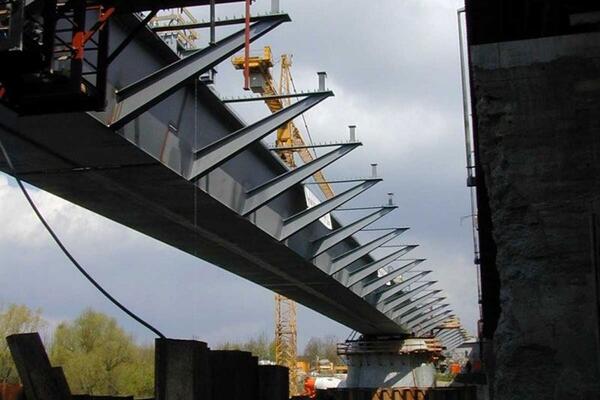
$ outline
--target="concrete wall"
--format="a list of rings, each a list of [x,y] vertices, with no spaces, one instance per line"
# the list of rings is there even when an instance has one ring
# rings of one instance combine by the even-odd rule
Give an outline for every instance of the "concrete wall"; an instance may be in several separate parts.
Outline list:
[[[585,399],[600,398],[600,359],[597,279],[598,267],[592,256],[595,246],[591,246],[590,219],[598,210],[600,166],[600,34],[589,33],[575,35],[471,46],[472,79],[479,158],[484,175],[492,218],[492,232],[497,248],[497,266],[501,281],[500,298],[502,311],[494,339],[496,365],[493,382],[495,399]]]

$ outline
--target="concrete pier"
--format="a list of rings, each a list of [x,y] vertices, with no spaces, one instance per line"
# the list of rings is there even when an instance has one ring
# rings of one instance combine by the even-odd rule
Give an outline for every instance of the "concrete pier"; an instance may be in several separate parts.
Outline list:
[[[157,339],[155,343],[155,392],[156,400],[211,400],[211,382],[209,350],[206,343],[192,340]]]
[[[254,357],[248,352],[233,350],[218,350],[214,351],[210,351],[211,377],[214,399],[223,398],[230,400],[258,400],[258,379],[259,375],[258,370],[258,359]]]
[[[347,360],[348,368],[347,380],[342,385],[347,388],[389,388],[404,387],[427,388],[435,386],[435,377],[436,371],[432,361],[432,354],[429,350],[426,342],[422,339],[401,339],[397,340],[375,341],[361,341],[338,347],[342,350],[341,355]]]
[[[258,367],[258,392],[260,400],[287,400],[289,397],[289,371],[286,367],[275,365],[262,365]]]

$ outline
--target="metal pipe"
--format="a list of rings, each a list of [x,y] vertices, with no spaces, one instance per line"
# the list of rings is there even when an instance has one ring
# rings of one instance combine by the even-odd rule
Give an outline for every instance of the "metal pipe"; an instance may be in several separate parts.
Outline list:
[[[351,142],[355,142],[356,140],[356,125],[349,125],[349,133],[350,137],[349,141]]]
[[[322,71],[323,72],[318,72],[319,84],[319,91],[325,91],[326,89],[326,83],[327,73]]]
[[[279,2],[280,4],[279,0],[271,0],[271,13],[274,14],[278,14],[280,11]]]
[[[214,45],[216,42],[216,15],[215,4],[215,0],[210,0],[210,45]]]
[[[246,0],[245,5],[245,13],[246,11],[245,20],[245,37],[244,60],[244,90],[249,90],[249,85],[250,77],[249,68],[250,46],[250,8],[251,0]]]
[[[371,177],[376,178],[378,174],[377,169],[378,164],[376,163],[372,163],[371,166]]]

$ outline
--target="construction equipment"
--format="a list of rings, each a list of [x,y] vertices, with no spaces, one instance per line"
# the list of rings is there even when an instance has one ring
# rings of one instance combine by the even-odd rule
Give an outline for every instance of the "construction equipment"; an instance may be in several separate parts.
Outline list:
[[[290,70],[292,63],[291,56],[283,54],[280,61],[281,71],[279,84],[277,89],[271,70],[274,65],[270,46],[265,46],[261,55],[248,57],[248,66],[250,77],[249,87],[252,92],[261,94],[265,98],[265,102],[270,111],[274,113],[290,105],[291,98],[271,98],[279,95],[287,95],[292,94],[293,80]],[[280,157],[291,169],[296,167],[294,155],[298,155],[304,164],[314,160],[314,156],[309,150],[301,133],[292,120],[277,130],[276,146]],[[332,198],[334,193],[330,185],[325,178],[322,172],[316,172],[313,177],[326,199]],[[232,63],[236,69],[241,70],[245,69],[245,61],[243,56],[233,57]]]
[[[274,67],[271,48],[265,45],[262,54],[255,56],[246,55],[234,57],[232,61],[235,68],[244,71],[247,85],[251,91],[265,97],[264,101],[271,112],[275,113],[290,105],[292,99],[284,96],[292,94],[294,84],[290,69],[292,64],[292,57],[285,54],[280,57],[280,78],[278,88],[270,70]],[[296,307],[295,302],[281,295],[275,294],[275,330],[276,364],[289,367],[290,391],[291,396],[298,394],[297,369],[297,340]],[[294,157],[296,152],[304,164],[314,160],[313,154],[308,150],[308,146],[294,122],[290,121],[277,129],[276,148],[280,157],[288,167],[294,169],[297,165]],[[319,171],[312,176],[327,199],[332,198],[334,193],[330,185],[326,180],[323,173]]]

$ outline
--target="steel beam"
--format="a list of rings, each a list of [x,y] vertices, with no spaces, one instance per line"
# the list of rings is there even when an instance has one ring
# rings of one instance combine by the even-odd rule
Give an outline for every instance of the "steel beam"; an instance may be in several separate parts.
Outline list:
[[[433,318],[436,314],[449,306],[449,304],[443,304],[431,309],[422,311],[421,314],[412,317],[412,319],[403,321],[401,322],[409,326],[416,326],[426,320]]]
[[[320,93],[312,95],[261,120],[251,125],[247,126],[220,139],[196,151],[195,152],[195,159],[192,164],[191,169],[187,177],[188,180],[194,180],[199,178],[238,154],[257,141],[261,139],[282,125],[316,105],[334,93],[330,92],[320,92]]]
[[[452,310],[448,310],[434,317],[429,321],[427,321],[427,323],[420,327],[416,331],[417,334],[421,334],[428,331],[432,329],[438,324],[451,317],[452,317]]]
[[[455,338],[463,337],[462,333],[460,331],[456,331],[454,332],[449,332],[447,335],[440,339],[441,340],[445,343],[452,342],[450,341],[457,339]]]
[[[417,246],[405,246],[405,247],[395,251],[380,259],[370,263],[354,271],[350,274],[348,282],[346,286],[350,287],[360,282],[365,280],[380,269],[388,265],[409,252],[413,250]],[[381,278],[385,279],[389,274],[389,278],[388,282],[403,273],[404,267],[401,267],[389,273],[384,277]]]
[[[451,351],[458,347],[467,340],[463,337],[460,337],[453,340],[446,345],[447,351]]]
[[[393,312],[392,316],[391,318],[395,320],[401,321],[405,321],[409,318],[415,317],[425,310],[428,307],[430,307],[444,300],[445,300],[444,297],[435,298],[423,304],[418,304],[413,308],[407,311],[403,312]]]
[[[405,231],[402,229],[394,229],[394,230],[383,235],[365,244],[353,249],[333,259],[329,269],[329,274],[332,275],[351,265],[351,264],[388,242],[392,240]]]
[[[418,259],[420,260],[415,260],[387,274],[372,281],[368,282],[364,284],[361,293],[362,297],[366,296],[371,293],[380,288],[394,279],[403,274],[410,271],[425,260]],[[430,273],[432,271],[425,271],[421,273],[409,278],[406,280],[397,284],[398,285],[404,285],[405,288],[408,284],[406,284],[407,281],[412,282],[416,279],[424,276]],[[400,288],[395,290],[401,290]]]
[[[281,194],[291,187],[301,182],[335,161],[347,154],[362,144],[359,143],[348,143],[342,145],[338,148],[314,160],[295,169],[289,171],[267,182],[246,192],[246,196],[241,214],[245,216],[249,214]]]
[[[397,208],[397,206],[383,206],[376,211],[345,226],[339,228],[327,234],[313,242],[313,250],[311,258],[314,258],[336,245],[367,226],[373,223]]]
[[[449,330],[441,331],[441,333],[436,334],[436,337],[440,339],[441,340],[447,340],[450,336],[454,336],[458,333],[459,334],[461,333],[459,329],[454,328],[454,329]]]
[[[370,188],[382,180],[379,178],[366,178],[364,182],[336,195],[313,207],[307,209],[285,219],[278,236],[278,240],[283,241],[304,228],[310,224],[344,204],[364,191]]]
[[[405,293],[401,293],[399,296],[391,298],[384,302],[382,312],[386,313],[393,310],[400,305],[405,301],[410,299],[414,295],[419,293],[436,283],[436,281],[425,282],[424,284]]]
[[[377,292],[378,294],[377,303],[381,304],[385,301],[397,295],[399,295],[401,290],[405,289],[408,285],[405,281],[400,283],[392,285]],[[415,266],[420,264],[422,262],[426,260],[421,259],[419,260],[413,260],[412,262],[420,261]],[[381,285],[382,288],[385,285]],[[414,281],[411,280],[409,283]]]
[[[211,46],[198,51],[187,57],[179,60],[160,70],[116,92],[118,101],[112,121],[109,125],[111,128],[118,129],[170,95],[185,85],[189,80],[202,74],[244,47],[245,43],[245,30],[240,30]],[[250,40],[253,41],[261,37],[281,24],[290,20],[288,15],[277,15],[252,24],[250,28]]]
[[[440,290],[434,290],[428,292],[422,296],[418,298],[411,299],[407,304],[406,302],[395,308],[391,310],[394,313],[400,313],[405,312],[410,310],[414,307],[422,303],[433,296],[437,295],[443,291]]]

